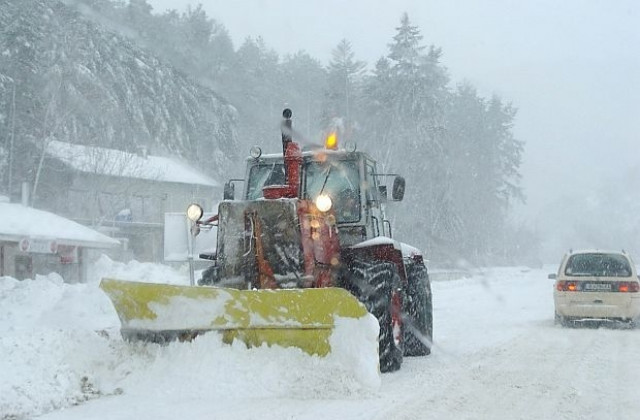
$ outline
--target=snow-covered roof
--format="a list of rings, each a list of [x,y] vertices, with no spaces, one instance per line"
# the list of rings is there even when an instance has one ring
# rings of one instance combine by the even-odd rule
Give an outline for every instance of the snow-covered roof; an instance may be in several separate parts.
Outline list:
[[[161,182],[168,182],[218,187],[219,183],[185,163],[180,162],[173,159],[151,155],[143,156],[118,150],[73,144],[53,140],[47,146],[48,155],[53,157],[81,172],[149,180]]]
[[[107,248],[119,245],[118,241],[94,230],[70,220],[52,213],[24,206],[20,204],[0,202],[0,241],[18,242],[26,238],[56,241],[57,244],[97,248]]]

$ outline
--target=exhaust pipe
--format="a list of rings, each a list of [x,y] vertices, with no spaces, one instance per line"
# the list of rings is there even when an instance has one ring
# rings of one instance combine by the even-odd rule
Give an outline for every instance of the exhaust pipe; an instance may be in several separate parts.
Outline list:
[[[292,138],[292,111],[287,107],[283,112],[283,120],[281,125],[284,165],[286,185],[276,185],[263,187],[263,196],[268,199],[291,198],[297,198],[300,186],[300,176],[302,161],[303,161],[300,147]]]

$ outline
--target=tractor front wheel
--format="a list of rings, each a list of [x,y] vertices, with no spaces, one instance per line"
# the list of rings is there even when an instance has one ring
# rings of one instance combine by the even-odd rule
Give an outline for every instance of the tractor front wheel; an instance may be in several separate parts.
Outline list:
[[[379,348],[380,368],[381,372],[392,372],[401,368],[403,357],[403,344],[404,336],[401,312],[403,296],[400,287],[400,278],[396,266],[388,262],[376,261],[365,261],[356,259],[349,264],[347,276],[344,286],[362,302],[370,313],[377,318],[380,326],[379,341]]]
[[[426,267],[421,263],[414,263],[406,265],[407,279],[407,296],[405,301],[404,314],[404,356],[419,356],[430,355],[433,337],[432,299],[431,289]]]

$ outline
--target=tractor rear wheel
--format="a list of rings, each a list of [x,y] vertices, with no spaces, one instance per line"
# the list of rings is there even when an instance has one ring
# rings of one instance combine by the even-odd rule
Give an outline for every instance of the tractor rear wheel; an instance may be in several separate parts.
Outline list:
[[[402,305],[402,295],[399,287],[400,279],[396,266],[388,262],[376,261],[367,261],[356,259],[349,264],[347,276],[344,286],[363,303],[369,312],[377,318],[380,326],[379,341],[379,348],[380,368],[381,372],[392,372],[401,368],[403,356],[403,343],[404,336],[402,328],[401,306],[394,309],[394,305]]]
[[[414,263],[406,265],[407,279],[408,283],[407,288],[407,296],[405,300],[404,311],[404,356],[419,356],[430,355],[433,336],[432,307],[432,302],[431,289],[429,280],[427,270],[423,263]]]

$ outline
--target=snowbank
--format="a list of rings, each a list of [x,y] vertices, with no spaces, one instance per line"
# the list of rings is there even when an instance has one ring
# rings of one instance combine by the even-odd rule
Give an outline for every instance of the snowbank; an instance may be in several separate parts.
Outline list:
[[[173,343],[167,346],[124,343],[119,336],[119,320],[108,298],[98,287],[100,278],[107,277],[151,282],[156,281],[178,284],[188,284],[188,273],[161,265],[132,262],[127,264],[117,263],[103,256],[90,268],[89,281],[85,284],[66,284],[57,273],[22,281],[7,277],[0,278],[0,409],[0,419],[29,417],[72,406],[107,395],[157,397],[160,402],[170,396],[173,401],[208,398],[213,394],[243,400],[249,398],[334,398],[352,395],[368,395],[380,385],[376,344],[371,337],[377,337],[377,323],[373,317],[356,320],[339,319],[331,341],[333,353],[327,358],[314,357],[294,348],[263,347],[248,349],[241,342],[226,346],[216,334],[203,335],[188,343]]]

